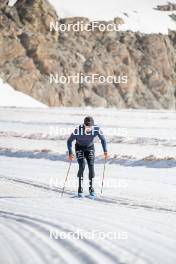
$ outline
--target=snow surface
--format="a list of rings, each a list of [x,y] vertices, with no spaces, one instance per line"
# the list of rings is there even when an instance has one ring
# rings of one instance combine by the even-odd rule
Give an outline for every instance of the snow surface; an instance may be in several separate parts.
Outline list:
[[[154,9],[158,5],[162,5],[167,4],[168,0],[110,0],[106,1],[98,0],[91,0],[87,1],[77,0],[69,1],[71,0],[60,0],[62,1],[54,0],[48,0],[53,5],[57,12],[59,17],[71,17],[75,16],[86,17],[93,21],[100,20],[104,20],[108,21],[112,20],[116,17],[120,17],[124,19],[125,23],[124,25],[120,26],[120,30],[127,30],[138,31],[149,34],[150,33],[161,33],[166,34],[168,33],[168,29],[172,30],[176,30],[176,23],[168,16],[171,14],[176,13],[175,11],[167,12],[159,11]],[[10,0],[10,5],[12,5],[18,0]],[[173,0],[170,2],[175,3],[175,0]]]
[[[79,108],[39,109],[0,108],[0,162],[1,166],[0,177],[0,263],[10,264],[76,263],[87,263],[164,264],[176,264],[176,197],[175,193],[176,177],[176,116],[174,111],[150,111],[105,109]],[[101,182],[104,162],[100,143],[96,140],[96,172],[95,185],[98,198],[94,201],[87,199],[81,200],[73,197],[77,189],[77,162],[73,162],[63,198],[60,198],[63,185],[68,166],[66,151],[66,139],[69,134],[68,129],[73,130],[76,125],[81,123],[86,114],[93,115],[97,124],[105,128],[127,128],[126,135],[121,134],[112,136],[106,132],[110,157],[107,163],[106,168],[103,196],[100,197]],[[85,239],[75,239],[68,235],[81,229]],[[50,237],[52,231],[66,235],[65,239]],[[105,238],[99,237],[100,233],[106,235],[111,233],[120,235],[114,239],[110,236]],[[87,182],[87,168],[85,169],[84,188],[86,194],[88,193]],[[97,235],[92,239],[87,239],[86,232]],[[60,128],[67,128],[64,134],[52,133],[50,131],[61,132]]]
[[[0,79],[0,106],[13,107],[33,107],[46,108],[47,106],[39,102],[33,98],[21,92],[15,91],[9,84],[5,83],[4,83],[2,79]]]
[[[89,19],[94,21],[99,20],[112,20],[116,17],[120,17],[124,19],[125,23],[124,25],[120,26],[120,30],[126,30],[139,31],[145,33],[168,33],[168,29],[176,30],[176,23],[168,15],[176,12],[166,12],[154,10],[157,5],[162,5],[168,2],[165,0],[110,0],[106,1],[98,0],[91,0],[87,1],[77,0],[72,1],[68,0],[64,0],[60,1],[56,0],[49,0],[51,4],[56,8],[59,17],[68,17],[75,16],[88,17]],[[175,3],[175,0],[173,0],[172,3]]]

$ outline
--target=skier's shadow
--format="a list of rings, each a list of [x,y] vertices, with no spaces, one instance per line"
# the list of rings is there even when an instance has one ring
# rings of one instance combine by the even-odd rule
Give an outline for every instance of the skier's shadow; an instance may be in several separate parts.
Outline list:
[[[69,198],[73,199],[77,199],[81,201],[85,199],[87,200],[87,199],[92,201],[93,202],[97,202],[95,201],[100,202],[107,204],[117,204],[117,202],[112,200],[107,199],[102,197],[98,197],[94,198],[94,199],[89,196],[90,195],[85,195],[85,197],[83,198],[79,198],[76,194],[74,195],[73,195]]]

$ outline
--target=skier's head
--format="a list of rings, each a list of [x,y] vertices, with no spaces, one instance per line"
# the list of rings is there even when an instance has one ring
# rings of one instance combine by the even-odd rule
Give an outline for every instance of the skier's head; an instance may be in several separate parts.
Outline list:
[[[89,132],[92,130],[92,126],[94,126],[94,120],[91,116],[87,116],[86,118],[85,116],[84,123],[85,129],[88,133]]]
[[[86,116],[84,119],[84,125],[90,127],[94,125],[94,121],[93,117],[89,116]]]

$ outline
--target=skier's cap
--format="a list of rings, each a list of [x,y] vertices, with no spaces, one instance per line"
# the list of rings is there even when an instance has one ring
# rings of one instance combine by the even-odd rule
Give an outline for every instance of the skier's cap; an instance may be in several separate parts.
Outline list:
[[[94,124],[94,120],[91,116],[87,116],[86,118],[85,116],[84,123],[86,126],[93,126]]]

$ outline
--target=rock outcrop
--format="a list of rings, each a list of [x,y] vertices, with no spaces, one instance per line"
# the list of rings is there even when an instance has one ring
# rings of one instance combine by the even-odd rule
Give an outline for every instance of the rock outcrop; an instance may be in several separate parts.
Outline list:
[[[133,32],[129,31],[125,32],[117,31],[110,32],[97,30],[93,31],[82,31],[76,32],[72,30],[68,32],[58,32],[54,31],[50,32],[50,22],[55,22],[67,24],[82,21],[91,25],[91,22],[85,18],[77,18],[59,19],[53,7],[45,0],[18,0],[14,7],[8,6],[8,1],[0,2],[0,77],[9,83],[16,89],[22,91],[51,106],[82,106],[86,105],[97,106],[115,106],[119,108],[136,108],[175,109],[176,105],[176,32],[170,31],[168,35],[154,34],[147,35],[137,32]],[[63,83],[59,84],[53,83],[49,83],[49,78],[50,74],[57,74],[60,76],[72,76],[78,73],[86,75],[99,74],[105,76],[111,75],[116,77],[126,75],[128,79],[128,83],[114,83],[110,84],[92,83]],[[123,23],[119,19],[115,19],[117,23]]]
[[[176,4],[171,2],[166,3],[168,4],[163,5],[159,5],[154,9],[161,11],[176,11]]]

